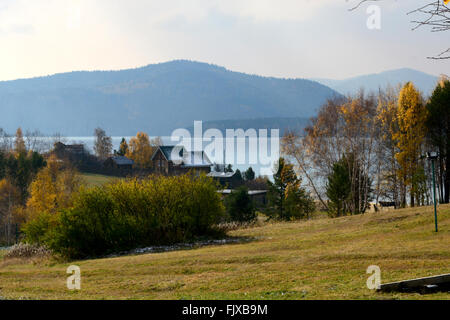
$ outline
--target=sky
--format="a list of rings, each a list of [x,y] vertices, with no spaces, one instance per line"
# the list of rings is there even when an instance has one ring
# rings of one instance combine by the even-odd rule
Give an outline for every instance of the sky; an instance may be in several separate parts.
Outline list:
[[[114,70],[131,68],[178,59],[192,60],[216,64],[231,70],[260,75],[287,78],[321,78],[342,79],[358,75],[408,67],[436,75],[450,73],[450,60],[437,61],[425,58],[439,53],[446,49],[448,35],[444,33],[431,33],[427,27],[412,31],[414,18],[422,17],[406,14],[429,0],[383,0],[375,3],[379,7],[380,29],[368,29],[367,22],[377,10],[365,3],[355,11],[348,11],[359,1],[355,0],[111,0],[0,0],[0,80],[11,80],[79,70]]]

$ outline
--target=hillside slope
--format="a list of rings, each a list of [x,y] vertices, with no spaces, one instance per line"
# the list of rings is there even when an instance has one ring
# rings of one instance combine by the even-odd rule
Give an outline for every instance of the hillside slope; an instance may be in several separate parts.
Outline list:
[[[192,126],[194,120],[228,120],[282,117],[311,117],[327,98],[338,94],[330,88],[316,82],[300,79],[284,79],[270,78],[229,71],[224,68],[209,64],[187,61],[173,61],[171,62],[151,65],[141,68],[117,71],[73,72],[38,78],[0,82],[0,107],[2,111],[0,127],[12,133],[19,126],[26,129],[38,129],[47,134],[58,132],[64,135],[92,135],[94,128],[99,126],[105,129],[109,134],[122,136],[135,135],[138,130],[146,131],[151,135],[169,135],[173,129]]]
[[[425,207],[333,219],[324,218],[303,222],[265,224],[261,226],[232,232],[232,236],[254,240],[246,243],[206,247],[188,250],[62,263],[36,263],[0,260],[0,296],[7,298],[44,299],[393,299],[450,299],[450,293],[439,293],[428,295],[391,293],[386,295],[368,290],[366,286],[368,265],[378,265],[381,269],[382,283],[387,282],[450,273],[450,206],[439,206],[440,233],[434,233],[434,219],[432,207]],[[73,264],[80,266],[82,274],[82,291],[70,292],[66,287],[66,268]]]
[[[317,81],[345,95],[348,94],[356,94],[362,87],[367,91],[377,92],[379,88],[385,89],[389,85],[395,87],[400,84],[401,85],[411,80],[425,95],[431,94],[437,83],[438,77],[431,75],[412,69],[405,68],[403,69],[392,70],[374,74],[364,75],[342,80],[320,79],[318,78],[313,80]]]

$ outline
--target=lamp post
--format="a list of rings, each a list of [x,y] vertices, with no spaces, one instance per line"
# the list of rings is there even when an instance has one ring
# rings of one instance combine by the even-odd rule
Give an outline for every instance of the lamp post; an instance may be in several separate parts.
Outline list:
[[[427,152],[427,159],[431,161],[432,165],[432,172],[433,190],[434,204],[435,224],[435,231],[438,232],[438,225],[437,210],[436,195],[435,176],[435,161],[438,157],[438,153],[436,152]]]

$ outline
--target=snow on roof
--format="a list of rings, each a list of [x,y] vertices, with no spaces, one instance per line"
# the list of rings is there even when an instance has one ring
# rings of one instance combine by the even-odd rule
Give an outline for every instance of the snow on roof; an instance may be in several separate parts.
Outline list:
[[[249,190],[248,193],[250,196],[254,196],[263,194],[267,194],[269,192],[266,190]],[[226,189],[222,190],[219,190],[218,193],[225,194],[229,194],[233,193],[234,190],[230,189]]]
[[[207,156],[204,151],[195,151],[191,152],[185,152],[183,156],[183,164],[185,167],[206,166],[212,166],[211,162]]]
[[[212,163],[204,151],[193,151],[189,152],[182,146],[160,146],[159,148],[164,155],[164,156],[168,161],[172,161],[176,165],[180,165],[186,167],[208,167],[212,166]],[[152,158],[152,159],[156,156],[156,151]]]
[[[235,174],[235,172],[212,172],[208,174],[209,177],[218,178],[232,178]]]

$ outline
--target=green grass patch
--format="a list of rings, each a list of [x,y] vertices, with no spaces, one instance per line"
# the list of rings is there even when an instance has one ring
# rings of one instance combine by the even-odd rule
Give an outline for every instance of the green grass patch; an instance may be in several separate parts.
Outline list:
[[[433,208],[425,207],[331,219],[319,219],[287,223],[267,223],[254,227],[232,231],[229,235],[258,239],[251,242],[204,247],[188,250],[61,263],[12,263],[0,260],[0,295],[7,298],[54,299],[450,299],[450,293],[440,293],[425,295],[413,293],[378,293],[367,289],[367,266],[378,265],[381,269],[382,283],[450,273],[450,206],[439,206],[439,234],[434,233]],[[66,289],[66,268],[73,264],[80,266],[82,278],[82,290],[75,293]]]
[[[112,182],[117,179],[121,179],[121,178],[96,174],[82,173],[81,175],[83,179],[84,179],[88,186],[101,186],[106,184]]]

